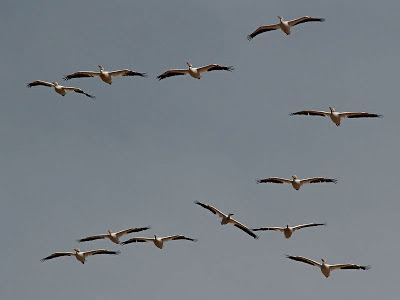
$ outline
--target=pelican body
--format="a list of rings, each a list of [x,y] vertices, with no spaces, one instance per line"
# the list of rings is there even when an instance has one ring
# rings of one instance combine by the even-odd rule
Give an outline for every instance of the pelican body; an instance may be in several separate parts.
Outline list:
[[[75,252],[56,252],[47,257],[41,259],[42,262],[48,260],[59,257],[64,256],[73,256],[79,261],[83,264],[84,264],[88,256],[102,254],[107,254],[116,255],[120,254],[120,251],[110,251],[102,249],[84,252],[77,248],[74,249]]]
[[[164,237],[160,237],[159,238],[157,234],[154,234],[154,238],[145,238],[139,237],[141,238],[133,238],[122,243],[120,244],[124,245],[132,243],[143,242],[153,242],[155,246],[162,250],[163,247],[165,242],[175,240],[189,240],[194,242],[198,242],[197,241],[196,239],[189,238],[182,235],[176,235]]]
[[[73,87],[67,87],[59,85],[57,82],[47,82],[39,80],[36,81],[32,82],[31,82],[27,84],[27,87],[30,88],[34,86],[44,86],[53,87],[55,91],[56,92],[62,96],[65,96],[67,91],[72,91],[78,93],[83,94],[88,97],[93,98],[95,98],[95,96],[89,94],[83,91],[82,89]]]
[[[288,239],[292,236],[293,232],[302,228],[318,226],[326,225],[326,223],[308,223],[310,224],[305,224],[291,227],[288,223],[285,228],[277,227],[265,227],[253,229],[251,230],[255,231],[263,231],[270,230],[283,232],[286,239]]]
[[[188,62],[185,63],[188,65],[188,69],[173,69],[165,71],[164,73],[156,77],[160,80],[169,77],[183,75],[189,75],[194,78],[199,79],[202,77],[202,73],[207,72],[219,70],[231,71],[235,69],[231,66],[228,66],[228,67],[215,64],[212,64],[201,67],[196,68],[192,66],[192,64]]]
[[[287,184],[291,184],[294,189],[299,190],[303,184],[312,183],[331,182],[336,184],[337,183],[337,179],[333,179],[320,177],[316,177],[304,179],[298,179],[296,175],[292,175],[292,180],[287,179],[283,178],[273,177],[263,179],[259,179],[255,181],[258,183],[276,183],[281,184],[285,183]]]

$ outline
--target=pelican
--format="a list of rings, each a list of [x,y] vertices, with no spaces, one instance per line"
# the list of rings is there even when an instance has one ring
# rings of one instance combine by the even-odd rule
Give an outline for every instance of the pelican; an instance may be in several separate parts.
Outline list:
[[[201,203],[202,202],[196,201],[195,200],[195,204],[199,205],[217,215],[222,218],[221,223],[221,225],[225,225],[229,223],[233,224],[236,227],[242,230],[254,238],[257,239],[259,238],[253,231],[242,224],[230,217],[234,215],[235,214],[231,213],[230,212],[227,216],[215,208],[209,205]]]
[[[81,71],[68,75],[64,77],[64,80],[68,80],[74,78],[95,77],[99,77],[105,82],[111,85],[112,83],[112,77],[121,76],[134,76],[147,77],[147,74],[145,73],[136,72],[128,69],[112,71],[105,71],[103,67],[100,65],[97,66],[100,68],[100,72],[88,71]]]
[[[337,183],[337,179],[333,179],[320,177],[316,177],[304,179],[300,180],[299,178],[298,180],[296,175],[292,175],[292,180],[281,178],[276,177],[272,177],[264,179],[260,179],[256,180],[257,184],[260,183],[273,183],[284,184],[282,183],[292,184],[293,188],[297,190],[299,190],[302,185],[304,184],[311,183],[332,182],[336,184]]]
[[[83,264],[84,264],[88,256],[102,254],[106,254],[117,255],[121,253],[120,251],[110,251],[102,249],[95,250],[84,252],[77,248],[73,250],[75,251],[75,253],[71,252],[56,252],[47,257],[41,259],[42,262],[48,260],[59,257],[64,256],[75,256],[75,258]]]
[[[182,235],[176,235],[164,237],[160,237],[156,234],[155,233],[154,238],[143,238],[141,237],[137,238],[133,238],[121,243],[123,245],[140,242],[153,242],[155,246],[162,250],[164,243],[165,242],[175,240],[189,240],[197,243],[197,239],[194,239],[186,237]]]
[[[246,39],[250,40],[254,38],[256,36],[264,32],[276,30],[280,29],[285,33],[290,36],[291,31],[291,27],[295,26],[302,23],[311,22],[323,22],[326,20],[323,18],[315,18],[309,17],[307,16],[296,19],[289,21],[284,21],[282,17],[278,15],[278,17],[280,21],[278,24],[261,26],[252,33],[246,37],[248,38]]]
[[[142,227],[140,228],[133,228],[122,230],[118,232],[112,232],[112,230],[108,230],[109,234],[105,234],[101,235],[91,236],[81,239],[78,240],[78,242],[83,242],[101,239],[109,239],[116,244],[120,244],[120,239],[123,235],[135,232],[138,232],[150,229],[150,227]]]
[[[330,112],[321,111],[307,110],[292,113],[289,115],[303,115],[320,116],[327,117],[329,116],[334,123],[338,126],[342,125],[341,124],[341,119],[344,118],[380,118],[383,116],[382,115],[363,112],[336,112],[334,108],[329,106]]]
[[[280,227],[264,227],[253,229],[251,230],[254,231],[262,231],[271,230],[283,232],[286,239],[288,239],[292,236],[293,232],[302,228],[318,226],[324,226],[327,224],[325,223],[308,223],[310,224],[305,224],[291,227],[289,224],[285,225],[287,226],[282,228]]]
[[[203,76],[201,74],[204,72],[219,70],[231,71],[235,69],[231,66],[228,66],[228,67],[215,64],[212,64],[197,68],[195,68],[188,62],[186,62],[189,68],[187,69],[177,69],[169,70],[158,76],[157,75],[158,80],[161,80],[168,77],[180,75],[189,75],[195,78],[199,79]]]
[[[79,88],[71,87],[65,87],[60,85],[56,82],[52,82],[52,83],[38,80],[27,84],[27,87],[30,88],[34,86],[46,86],[53,87],[56,92],[61,95],[64,96],[66,95],[66,91],[72,91],[74,92],[83,94],[91,98],[95,98],[95,96],[93,96],[84,92],[84,91]]]
[[[370,269],[370,266],[363,266],[352,264],[343,264],[331,265],[327,264],[325,259],[320,259],[322,260],[322,264],[319,263],[307,258],[299,256],[292,256],[286,255],[287,258],[297,261],[303,262],[320,268],[323,274],[327,279],[330,275],[330,272],[336,269],[357,269],[366,270]]]

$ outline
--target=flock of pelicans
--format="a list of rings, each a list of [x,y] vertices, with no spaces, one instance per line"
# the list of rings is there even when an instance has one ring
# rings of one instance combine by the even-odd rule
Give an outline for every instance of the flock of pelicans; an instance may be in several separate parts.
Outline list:
[[[177,240],[187,240],[195,242],[198,240],[181,235],[175,235],[163,237],[159,237],[155,233],[153,238],[139,237],[132,238],[122,242],[120,240],[124,235],[144,231],[150,229],[150,227],[141,227],[137,228],[131,228],[116,232],[108,230],[108,234],[102,234],[88,237],[78,240],[78,243],[102,239],[107,239],[116,244],[126,245],[133,243],[142,243],[151,242],[161,250],[164,246],[165,242]],[[264,227],[251,229],[232,218],[233,213],[224,214],[213,206],[196,201],[194,203],[210,211],[221,219],[221,225],[231,224],[240,229],[255,239],[259,237],[253,232],[260,231],[265,231],[269,230],[283,232],[286,239],[290,238],[295,231],[304,228],[327,225],[324,223],[312,223],[295,226],[277,227]],[[88,71],[81,71],[65,76],[63,80],[69,80],[74,78],[99,77],[105,82],[111,85],[113,77],[122,76],[134,76],[147,77],[146,73],[136,72],[128,69],[113,71],[105,71],[103,67],[99,65],[100,72]],[[330,112],[310,110],[298,111],[289,115],[304,115],[330,117],[333,122],[338,126],[340,126],[342,118],[379,118],[381,115],[362,112],[336,112],[334,108],[329,107]],[[278,16],[280,22],[272,25],[261,26],[252,33],[246,37],[250,40],[264,32],[276,30],[281,30],[289,36],[291,32],[291,27],[308,22],[322,22],[326,19],[320,18],[304,17],[289,21],[284,21],[282,17]],[[202,73],[212,71],[220,70],[231,71],[235,69],[231,66],[224,66],[212,64],[197,68],[194,67],[187,61],[188,69],[173,69],[169,70],[156,77],[160,80],[173,76],[184,75],[189,75],[194,78],[199,79],[202,77]],[[329,277],[331,271],[337,269],[347,269],[368,270],[370,266],[357,265],[353,264],[337,264],[333,265],[327,264],[325,259],[321,259],[322,264],[305,257],[287,255],[287,258],[315,266],[319,268],[325,277]],[[312,183],[336,183],[337,179],[318,177],[303,179],[298,179],[296,175],[293,175],[291,180],[283,178],[273,177],[256,180],[257,183],[266,183],[291,184],[294,189],[299,190],[303,184]],[[75,247],[74,252],[56,252],[42,259],[44,261],[63,256],[73,256],[79,261],[84,264],[88,256],[102,254],[118,255],[121,251],[112,251],[101,249],[85,252]],[[95,98],[94,96],[85,92],[79,88],[62,86],[55,82],[47,82],[38,80],[27,84],[28,87],[39,86],[44,86],[53,87],[58,94],[65,96],[67,91],[71,91],[85,95],[91,98]]]

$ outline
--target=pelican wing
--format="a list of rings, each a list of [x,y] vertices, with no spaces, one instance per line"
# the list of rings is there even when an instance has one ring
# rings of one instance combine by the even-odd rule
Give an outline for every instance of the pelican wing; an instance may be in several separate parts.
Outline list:
[[[301,18],[300,18],[289,21],[288,23],[290,27],[295,26],[302,23],[311,22],[324,22],[325,20],[325,18],[314,18],[306,16]]]
[[[308,224],[304,224],[292,227],[293,231],[295,231],[302,228],[311,227],[320,226],[324,226],[327,224],[325,223],[310,223]]]
[[[67,75],[62,79],[67,80],[75,78],[79,78],[96,77],[100,77],[100,72],[86,71],[80,71],[69,75]]]
[[[312,265],[319,267],[322,266],[319,263],[307,258],[299,256],[292,256],[286,255],[286,257],[293,260],[298,261]]]
[[[215,64],[211,64],[209,65],[198,68],[198,71],[201,73],[210,71],[221,70],[231,71],[235,69],[231,66],[223,66]]]
[[[339,117],[348,118],[380,118],[383,116],[378,114],[374,114],[363,112],[344,112],[339,114],[341,116]]]
[[[118,238],[126,234],[135,233],[133,232],[138,232],[150,229],[152,227],[148,226],[147,227],[133,228],[128,229],[119,231],[120,232],[116,232],[116,234]]]
[[[252,231],[265,231],[270,230],[283,232],[284,230],[284,228],[276,227],[262,227],[260,228],[252,229]]]
[[[74,88],[73,91],[77,93],[83,94],[88,97],[94,99],[95,99],[95,96],[89,94],[85,92],[79,88]]]
[[[41,259],[42,262],[48,260],[59,257],[64,256],[75,256],[75,253],[69,252],[58,252],[51,254],[51,255]]]
[[[123,69],[125,70],[118,70],[109,72],[110,75],[113,76],[134,76],[147,77],[147,74],[145,73],[136,72],[128,69]]]
[[[99,250],[94,250],[86,252],[84,252],[84,255],[87,256],[102,254],[104,254],[117,255],[121,253],[120,251],[111,251],[103,249],[97,249]]]
[[[256,180],[257,184],[262,183],[276,183],[281,184],[286,183],[291,184],[292,182],[290,180],[282,178],[274,177],[270,177],[272,178],[258,179]]]
[[[175,240],[189,240],[195,242],[197,242],[197,239],[194,239],[186,237],[182,235],[175,235],[171,236],[163,237],[162,240],[163,242]]]
[[[197,204],[217,215],[222,218],[226,216],[221,212],[215,208],[209,205],[201,203],[202,202],[196,201],[195,200],[195,204]]]
[[[252,231],[252,230],[242,224],[231,218],[230,221],[230,223],[234,225],[236,227],[242,230],[254,238],[256,239],[260,238],[253,232]]]
[[[81,239],[77,240],[79,243],[82,242],[90,241],[95,240],[108,238],[110,236],[106,234],[104,234],[102,235],[91,236]]]
[[[289,114],[292,116],[293,115],[305,115],[318,116],[322,116],[326,117],[330,115],[330,113],[329,112],[321,111],[307,110],[303,110],[305,111],[300,111],[293,113]]]
[[[363,266],[352,264],[338,264],[336,265],[330,265],[330,267],[332,270],[337,269],[357,269],[366,270],[370,269],[370,266]]]
[[[337,179],[333,179],[320,177],[315,177],[313,178],[309,178],[301,180],[302,185],[303,184],[310,183],[316,183],[331,182],[336,184],[337,183]]]
[[[38,80],[37,81],[31,82],[27,84],[27,87],[30,88],[34,86],[39,86],[39,85],[52,87],[55,85],[53,84],[52,83]]]
[[[256,36],[262,33],[279,29],[279,24],[275,24],[273,25],[269,25],[261,26],[252,33],[246,37],[248,38],[246,39],[250,40],[254,38]]]
[[[174,70],[169,70],[158,76],[157,75],[158,80],[161,80],[165,78],[174,76],[183,75],[187,75],[189,74],[189,70],[185,69],[176,69]]]
[[[152,238],[144,238],[138,237],[140,238],[133,238],[121,243],[121,245],[124,245],[132,243],[145,242],[152,242],[155,240]]]

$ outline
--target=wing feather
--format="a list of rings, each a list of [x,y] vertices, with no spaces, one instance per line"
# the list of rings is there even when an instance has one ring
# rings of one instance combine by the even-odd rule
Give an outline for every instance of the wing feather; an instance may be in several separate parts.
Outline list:
[[[204,204],[198,201],[195,201],[195,204],[199,205],[215,214],[222,218],[226,216],[221,212],[212,206],[210,205]]]
[[[44,262],[44,261],[59,257],[64,256],[75,256],[75,253],[69,252],[58,252],[51,254],[51,255],[41,259],[42,262]]]
[[[286,255],[287,258],[297,261],[305,263],[319,267],[320,267],[320,264],[319,263],[307,258],[299,256],[292,256]]]
[[[249,41],[253,39],[256,36],[262,33],[279,29],[279,24],[275,24],[273,25],[269,25],[261,26],[258,28],[253,32],[249,35],[248,34],[247,38]]]
[[[307,110],[303,110],[305,111],[300,111],[293,113],[288,114],[292,116],[295,115],[305,115],[318,116],[322,116],[326,117],[330,115],[330,113],[328,112],[323,111]]]
[[[69,80],[75,78],[81,78],[96,77],[100,77],[100,72],[86,71],[80,71],[69,75],[67,75],[62,79],[67,80]]]
[[[271,178],[259,179],[256,180],[257,184],[262,183],[276,183],[281,184],[286,183],[291,184],[292,182],[290,180],[282,178],[274,177],[269,177]]]
[[[315,18],[306,16],[301,18],[300,18],[289,21],[288,23],[290,27],[295,26],[302,23],[311,22],[324,22],[325,20],[325,18]]]
[[[43,86],[47,86],[52,87],[54,86],[52,83],[39,80],[33,82],[31,82],[27,84],[27,87],[30,88],[34,86],[39,86],[39,85]]]
[[[189,73],[190,72],[186,69],[176,69],[174,70],[169,70],[158,76],[157,75],[158,80],[161,80],[166,78],[169,77],[183,75],[188,75]]]

